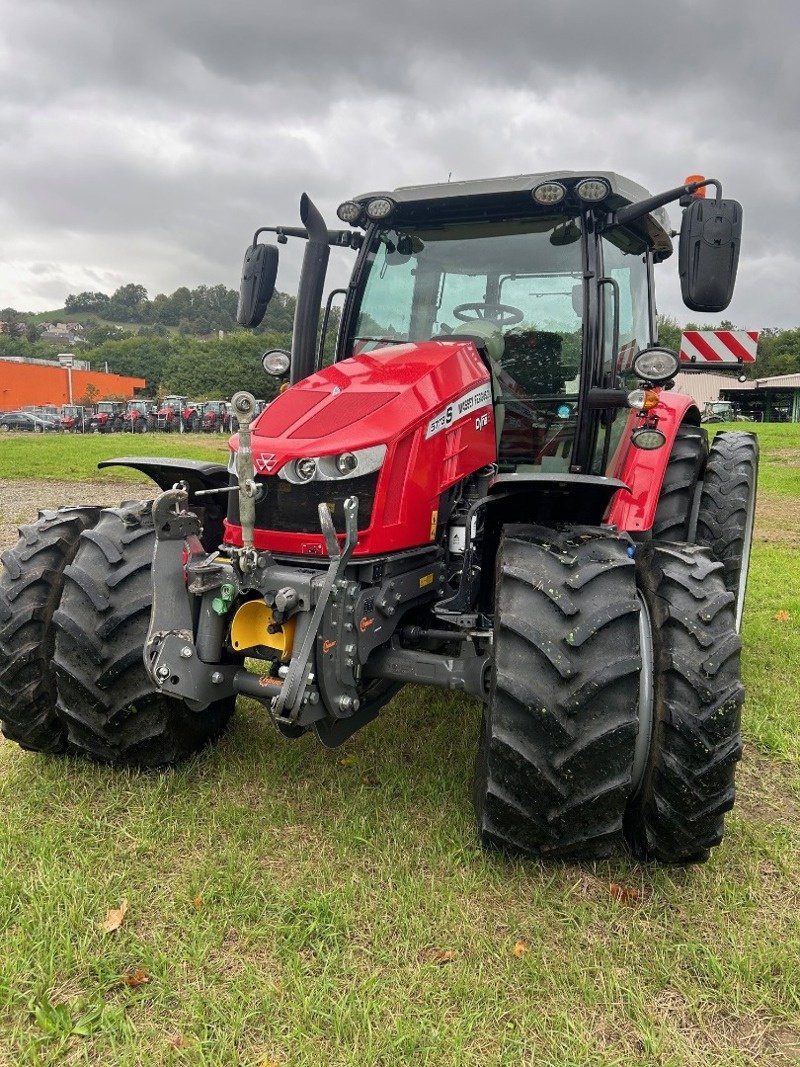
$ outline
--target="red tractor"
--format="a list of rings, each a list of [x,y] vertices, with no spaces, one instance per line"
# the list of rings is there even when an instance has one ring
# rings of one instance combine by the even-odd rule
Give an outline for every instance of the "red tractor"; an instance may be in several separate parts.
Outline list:
[[[61,416],[62,426],[65,431],[73,433],[82,433],[86,431],[88,421],[89,421],[88,409],[82,405],[64,405],[61,410]]]
[[[221,432],[228,432],[230,428],[230,404],[225,401],[206,401],[202,406],[202,416],[200,428],[205,433]]]
[[[123,432],[144,433],[152,430],[155,422],[154,406],[151,401],[141,400],[133,400],[128,402],[123,418]]]
[[[116,401],[100,401],[95,406],[95,410],[86,423],[87,432],[96,433],[103,433],[120,432],[124,425],[125,403]]]
[[[680,270],[685,303],[695,311],[719,312],[731,299],[739,251],[741,210],[715,180],[694,179],[657,197],[614,173],[558,173],[405,188],[357,196],[338,208],[346,229],[331,231],[306,195],[301,200],[302,227],[271,227],[273,233],[306,241],[291,353],[267,352],[264,369],[291,382],[257,419],[252,395],[240,392],[231,401],[241,430],[231,439],[229,464],[138,457],[112,461],[147,472],[162,490],[154,502],[45,512],[7,557],[0,590],[0,715],[6,735],[31,750],[76,752],[106,762],[150,767],[172,763],[223,733],[239,694],[256,699],[285,738],[313,731],[326,746],[338,746],[372,719],[405,683],[427,684],[466,693],[484,703],[473,791],[479,837],[484,846],[548,858],[605,856],[625,844],[640,858],[682,863],[702,861],[722,838],[724,813],[733,805],[742,700],[739,633],[752,531],[757,459],[756,439],[744,433],[719,434],[710,449],[696,403],[670,387],[680,359],[657,343],[652,267],[673,251],[666,203],[681,202]],[[356,251],[332,365],[323,367],[319,320],[330,246]],[[248,328],[260,323],[274,287],[279,249],[256,241],[245,256],[238,318]],[[712,184],[716,198],[697,196]]]
[[[156,412],[155,425],[156,429],[165,432],[181,432],[183,413],[187,406],[188,398],[181,396],[166,396],[159,404]]]

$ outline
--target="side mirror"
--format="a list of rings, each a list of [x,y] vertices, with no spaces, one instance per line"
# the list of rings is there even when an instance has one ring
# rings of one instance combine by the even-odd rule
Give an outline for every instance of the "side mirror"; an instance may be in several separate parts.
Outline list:
[[[693,199],[684,212],[681,226],[679,246],[679,270],[683,299],[686,306],[693,311],[717,313],[726,309],[732,298],[737,271],[741,238],[742,218],[742,206],[735,200]]]
[[[245,253],[240,286],[239,300],[237,310],[237,322],[243,327],[256,327],[262,322],[270,299],[274,291],[277,272],[279,253],[276,245],[256,244],[248,247]]]

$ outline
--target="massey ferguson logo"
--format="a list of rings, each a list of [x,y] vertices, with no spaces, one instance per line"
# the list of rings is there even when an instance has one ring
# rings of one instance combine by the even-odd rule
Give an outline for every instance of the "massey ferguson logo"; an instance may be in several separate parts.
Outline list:
[[[254,465],[257,470],[269,473],[275,468],[277,462],[277,458],[275,454],[263,454],[259,456],[254,456]]]

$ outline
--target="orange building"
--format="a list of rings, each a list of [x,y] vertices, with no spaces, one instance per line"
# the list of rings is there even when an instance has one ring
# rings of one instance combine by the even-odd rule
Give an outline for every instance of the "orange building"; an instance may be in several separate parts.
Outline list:
[[[0,357],[0,411],[10,411],[29,405],[58,405],[100,400],[107,398],[132,398],[135,392],[145,388],[146,383],[144,379],[68,367],[42,360],[22,361],[13,357]]]

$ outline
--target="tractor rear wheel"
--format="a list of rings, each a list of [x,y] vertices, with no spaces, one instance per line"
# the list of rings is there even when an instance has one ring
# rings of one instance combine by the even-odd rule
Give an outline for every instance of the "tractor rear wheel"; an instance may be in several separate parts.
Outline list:
[[[494,666],[489,701],[484,714],[475,777],[474,798],[480,838],[483,845],[548,858],[607,856],[623,843],[623,818],[632,785],[633,759],[639,720],[640,625],[634,566],[627,539],[597,528],[554,529],[526,526],[506,526],[498,555],[495,597]]]
[[[663,541],[688,541],[690,537],[690,523],[696,491],[709,451],[707,432],[699,426],[684,424],[679,427],[669,459],[656,511],[653,528],[653,538]]]
[[[698,509],[696,543],[709,547],[716,558],[723,564],[725,585],[734,594],[736,630],[740,630],[744,606],[754,522],[759,452],[758,439],[754,434],[738,431],[726,431],[716,434],[709,455]]]
[[[56,628],[55,657],[59,716],[67,728],[70,747],[91,758],[104,762],[150,768],[175,763],[223,734],[234,708],[234,698],[219,701],[196,713],[182,701],[160,695],[144,669],[143,652],[151,610],[151,571],[155,534],[149,504],[132,504],[104,511],[95,528],[84,533],[73,563],[66,569],[63,597],[54,618]]]
[[[54,648],[53,616],[62,594],[64,570],[72,561],[77,551],[81,534],[97,522],[101,510],[91,506],[41,512],[37,522],[20,528],[21,538],[15,547],[2,555],[3,570],[0,576],[0,723],[4,735],[30,751],[59,752],[66,749],[66,731],[56,713],[56,684],[52,664]]]
[[[652,674],[653,716],[646,759],[636,793],[629,806],[625,825],[628,842],[638,858],[671,863],[702,863],[723,837],[724,815],[734,804],[734,771],[741,754],[740,717],[744,694],[740,679],[739,657],[741,642],[734,629],[733,595],[725,588],[722,564],[712,559],[708,550],[694,545],[649,543],[639,548],[636,559],[639,584],[647,608],[652,636],[653,660]]]

